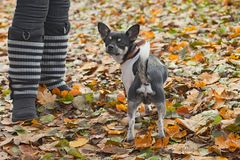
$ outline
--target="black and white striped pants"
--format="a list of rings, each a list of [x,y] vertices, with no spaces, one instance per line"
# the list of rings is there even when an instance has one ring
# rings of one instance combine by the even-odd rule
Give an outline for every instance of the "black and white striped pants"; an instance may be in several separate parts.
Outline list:
[[[12,97],[35,97],[37,93],[37,88],[39,83],[43,83],[47,85],[49,89],[65,85],[63,79],[65,72],[65,61],[67,50],[68,33],[70,29],[68,14],[70,4],[70,0],[17,0],[17,4],[12,24],[8,32],[8,49],[9,63],[10,67],[9,72],[10,87],[12,91]]]

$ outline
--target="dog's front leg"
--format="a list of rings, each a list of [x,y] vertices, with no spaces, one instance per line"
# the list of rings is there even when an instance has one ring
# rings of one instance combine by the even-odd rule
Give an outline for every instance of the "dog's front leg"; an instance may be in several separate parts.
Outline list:
[[[156,104],[156,105],[158,112],[158,134],[160,138],[161,138],[165,137],[164,128],[163,120],[165,116],[166,112],[165,106],[164,103],[158,103],[160,104]]]
[[[129,124],[127,136],[127,141],[129,141],[133,140],[135,136],[134,134],[134,130],[135,120],[137,108],[138,104],[135,102],[129,101],[128,104],[128,116]]]

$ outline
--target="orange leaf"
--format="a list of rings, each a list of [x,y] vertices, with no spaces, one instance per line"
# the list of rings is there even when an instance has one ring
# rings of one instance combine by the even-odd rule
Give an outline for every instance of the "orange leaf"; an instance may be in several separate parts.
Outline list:
[[[205,60],[204,56],[201,52],[196,54],[192,57],[192,60],[197,61],[201,63],[203,63]]]
[[[154,32],[150,31],[143,31],[142,34],[144,38],[144,39],[148,40],[146,39],[151,39],[155,37],[155,36]]]
[[[236,50],[236,52],[240,53],[240,48],[239,46]]]
[[[159,149],[164,147],[167,146],[168,142],[169,144],[169,137],[163,137],[165,138],[161,138],[157,139],[154,145],[155,150],[156,149]]]
[[[107,131],[109,135],[119,135],[125,132],[124,130],[109,130]]]
[[[78,119],[74,119],[64,118],[63,122],[64,120],[64,123],[73,123],[77,121],[78,121]]]
[[[207,84],[203,81],[196,81],[194,85],[195,86],[201,88],[201,87],[205,87],[206,85]]]
[[[61,97],[66,97],[68,95],[69,91],[65,90],[63,91],[61,91]]]
[[[182,41],[178,43],[178,46],[183,48],[189,46],[189,43],[186,41]]]
[[[153,9],[149,12],[154,16],[155,16],[163,11],[158,8],[154,8],[156,9]]]
[[[235,33],[240,34],[240,26],[237,26],[235,27],[234,28]]]
[[[126,103],[126,98],[124,94],[121,93],[117,95],[117,101],[121,102],[122,103]]]
[[[184,106],[180,107],[179,106],[176,110],[176,114],[177,113],[180,115],[184,115],[189,114],[189,110],[188,107]]]
[[[69,91],[69,94],[73,95],[71,96],[76,96],[80,94],[80,91],[77,89],[73,89]]]
[[[117,104],[116,107],[118,111],[122,111],[127,112],[127,106],[123,104]]]
[[[138,110],[140,113],[144,113],[145,111],[145,106],[141,104],[138,109]]]
[[[179,58],[179,56],[175,54],[169,54],[168,58],[170,59],[168,60],[178,60]]]
[[[80,90],[80,85],[78,84],[73,84],[72,88],[75,89]]]
[[[166,131],[171,138],[173,136],[179,132],[180,132],[180,127],[176,125],[172,126],[168,126],[166,129]]]
[[[141,135],[136,137],[134,141],[135,147],[139,149],[144,148],[151,147],[152,143],[152,139],[153,140],[151,136],[151,132],[149,130],[146,135]]]
[[[236,151],[235,150],[240,148],[240,136],[236,134],[232,133],[231,133],[226,137],[225,137],[222,135],[215,138],[215,145],[216,145],[221,149],[228,149],[232,152]]]
[[[141,15],[138,20],[138,23],[143,24],[145,24],[146,21],[144,15]]]
[[[53,88],[52,91],[52,93],[57,95],[60,96],[61,96],[61,92],[59,88]]]

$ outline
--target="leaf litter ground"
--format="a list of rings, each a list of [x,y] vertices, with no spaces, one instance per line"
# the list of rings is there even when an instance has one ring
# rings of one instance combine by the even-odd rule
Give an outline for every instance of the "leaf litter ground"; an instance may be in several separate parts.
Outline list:
[[[171,1],[145,0],[140,2],[119,0],[108,1],[104,0],[99,1],[73,0],[71,5],[70,16],[72,27],[70,34],[70,44],[67,59],[67,69],[66,80],[73,89],[69,92],[55,89],[52,95],[44,86],[39,87],[37,107],[40,118],[30,122],[12,123],[10,118],[11,104],[9,93],[7,77],[8,63],[6,42],[7,30],[11,23],[15,4],[14,0],[5,0],[1,2],[0,27],[0,93],[1,97],[0,104],[0,159],[40,159],[44,160],[59,159],[134,159],[138,160],[149,159],[153,160],[162,159],[197,159],[218,160],[237,159],[240,155],[240,115],[240,29],[239,0],[212,1],[208,0],[184,1]],[[115,30],[125,30],[132,24],[137,23],[141,24],[141,38],[151,41],[152,53],[164,61],[169,70],[169,77],[165,85],[167,101],[167,115],[164,122],[166,137],[162,139],[157,138],[156,123],[157,118],[155,107],[150,116],[144,114],[144,107],[140,106],[135,128],[137,136],[133,143],[126,142],[127,121],[126,114],[127,107],[120,76],[119,66],[104,51],[104,46],[97,32],[96,25],[98,21],[102,21],[110,25]]]

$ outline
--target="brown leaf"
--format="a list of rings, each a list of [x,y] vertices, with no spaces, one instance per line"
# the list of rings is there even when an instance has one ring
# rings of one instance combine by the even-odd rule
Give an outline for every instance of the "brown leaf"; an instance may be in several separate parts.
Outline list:
[[[180,154],[187,154],[199,156],[200,154],[200,147],[203,145],[195,143],[191,141],[186,141],[186,143],[182,144],[175,144],[169,145],[166,147],[166,151],[167,150],[171,151],[171,153]]]
[[[176,119],[177,123],[178,123],[184,126],[190,130],[194,132],[198,132],[199,131],[204,132],[207,128],[207,124],[209,124],[209,122],[213,121],[216,116],[219,115],[218,111],[216,110],[208,110],[210,111],[205,111],[201,113],[191,117],[190,119],[180,119],[178,118]],[[201,130],[204,125],[205,126],[206,126],[205,130]]]
[[[220,75],[219,77],[218,73],[208,74],[210,73],[205,72],[200,75],[199,76],[200,79],[204,81],[207,85],[212,84],[216,82],[220,79]]]
[[[166,137],[162,138],[158,138],[155,143],[154,146],[155,149],[158,149],[163,148],[167,146],[169,142],[169,137]]]
[[[153,139],[152,139],[151,135],[151,131],[149,131],[144,135],[140,135],[136,136],[135,140],[134,141],[135,147],[138,149],[146,148],[151,147]]]
[[[37,96],[38,102],[42,105],[46,105],[50,104],[50,105],[55,103],[56,99],[56,95],[54,95],[49,91],[46,89],[42,92],[43,91],[39,91]]]
[[[232,133],[231,133],[226,137],[222,136],[224,135],[216,137],[215,140],[215,145],[216,145],[221,149],[227,149],[232,152],[234,152],[236,150],[240,148],[240,136],[236,134]]]

